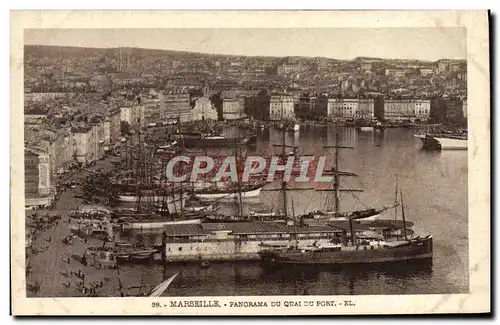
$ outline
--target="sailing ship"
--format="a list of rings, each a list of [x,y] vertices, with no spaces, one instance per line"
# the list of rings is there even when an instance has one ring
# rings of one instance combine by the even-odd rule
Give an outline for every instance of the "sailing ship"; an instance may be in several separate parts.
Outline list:
[[[202,222],[202,218],[195,212],[184,213],[184,207],[191,194],[185,188],[183,183],[171,183],[167,182],[164,172],[166,167],[166,162],[164,157],[154,157],[156,146],[151,146],[150,151],[143,154],[142,149],[142,142],[140,138],[139,139],[137,167],[135,173],[135,177],[136,185],[135,192],[122,193],[117,193],[117,200],[121,202],[121,208],[115,212],[115,225],[124,232],[138,230],[142,232],[159,232],[165,225],[184,224],[196,224]],[[158,158],[161,162],[161,166],[158,171],[158,164],[154,164]],[[156,177],[154,175],[159,172],[160,175]],[[150,185],[149,189],[146,185]]]
[[[362,189],[343,189],[340,185],[340,177],[357,177],[358,175],[354,173],[346,171],[341,171],[339,168],[339,149],[353,149],[353,147],[344,146],[340,146],[338,133],[337,133],[335,146],[325,146],[324,149],[334,149],[334,166],[323,173],[326,176],[334,176],[332,187],[324,189],[320,188],[315,190],[318,191],[334,192],[334,209],[332,212],[327,205],[326,210],[312,212],[301,216],[301,222],[308,224],[318,224],[318,222],[327,222],[333,220],[347,220],[351,219],[362,220],[375,220],[379,219],[381,213],[396,206],[397,202],[392,205],[379,208],[370,207],[363,210],[359,210],[344,212],[340,212],[340,192],[362,192]]]
[[[402,214],[402,227],[398,229],[397,224],[386,220],[367,220],[367,218],[378,214],[378,210],[372,209],[363,212],[342,214],[339,213],[339,188],[338,183],[341,172],[336,172],[333,190],[335,194],[335,210],[333,216],[327,224],[343,230],[342,234],[331,239],[329,243],[321,243],[317,242],[312,245],[302,245],[298,239],[298,229],[291,233],[291,238],[296,240],[289,246],[279,245],[279,247],[263,246],[260,254],[263,265],[273,267],[278,265],[303,264],[319,265],[324,264],[332,265],[341,264],[362,264],[383,263],[416,260],[432,260],[433,252],[432,235],[420,236],[411,228],[412,224],[406,221],[402,193],[400,193]],[[339,149],[352,148],[338,145],[338,133],[335,147],[335,170],[338,171],[338,163]],[[285,200],[286,204],[286,187],[283,186]],[[395,209],[399,204],[394,204]]]

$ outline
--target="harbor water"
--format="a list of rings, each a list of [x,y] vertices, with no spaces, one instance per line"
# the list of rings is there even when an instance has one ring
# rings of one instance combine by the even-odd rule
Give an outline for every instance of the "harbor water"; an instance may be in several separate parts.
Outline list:
[[[271,271],[263,269],[258,262],[239,262],[213,263],[206,269],[197,264],[169,264],[165,269],[159,265],[126,265],[120,268],[121,279],[125,286],[153,286],[177,271],[181,271],[164,295],[173,296],[277,295],[422,294],[468,293],[468,206],[467,151],[445,151],[428,152],[420,149],[421,143],[413,137],[415,129],[387,129],[383,131],[361,131],[355,128],[341,128],[337,130],[332,126],[302,126],[299,132],[286,134],[286,144],[297,146],[300,155],[327,155],[328,166],[333,165],[333,152],[324,149],[324,145],[333,145],[338,132],[340,145],[354,148],[342,150],[339,163],[341,170],[356,173],[358,177],[343,177],[340,184],[343,189],[363,189],[363,192],[342,192],[340,200],[341,210],[346,211],[371,207],[377,208],[393,204],[395,199],[396,174],[404,196],[406,219],[414,223],[418,232],[432,234],[434,239],[434,255],[432,267],[410,267],[327,269],[287,269]],[[333,203],[328,192],[309,190],[294,190],[287,193],[293,200],[295,214],[323,209]],[[283,132],[267,128],[258,131],[257,148],[248,149],[248,153],[271,154],[275,152],[273,144],[283,144]],[[244,211],[255,209],[277,209],[280,193],[272,189],[280,184],[271,184],[262,191],[259,198],[245,202]],[[383,213],[383,219],[401,219],[401,212],[390,209]],[[234,203],[227,203],[224,208],[228,211],[234,208]],[[227,130],[226,134],[230,136],[234,130]],[[296,188],[308,184],[295,184]]]

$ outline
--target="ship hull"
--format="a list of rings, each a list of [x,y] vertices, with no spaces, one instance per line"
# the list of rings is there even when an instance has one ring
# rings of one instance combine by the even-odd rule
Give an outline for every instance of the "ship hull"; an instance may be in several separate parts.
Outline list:
[[[185,204],[189,196],[188,192],[182,195],[182,198],[180,194],[176,194],[174,198],[167,199],[163,203],[163,197],[157,196],[140,196],[140,200],[146,204],[149,202],[155,202],[156,205],[161,205],[165,204],[169,211],[173,212],[177,211],[181,211],[181,209]],[[139,197],[134,195],[118,195],[117,200],[124,203],[135,203],[139,201]]]
[[[168,225],[173,225],[196,224],[202,224],[202,218],[195,218],[193,219],[178,220],[158,221],[152,221],[136,222],[123,224],[123,230],[141,230],[145,231],[149,230],[160,229]]]
[[[204,200],[208,200],[229,199],[238,198],[240,193],[236,192],[217,192],[213,193],[205,192],[199,192],[195,194],[199,199]],[[247,198],[258,197],[260,194],[262,187],[257,188],[246,191],[242,191],[241,193],[241,197],[243,198]]]
[[[400,247],[390,247],[378,248],[366,246],[361,246],[357,249],[325,252],[317,251],[313,251],[303,252],[299,250],[295,251],[274,252],[270,251],[264,251],[260,253],[263,264],[268,266],[279,265],[333,265],[374,264],[378,264],[431,259],[433,258],[432,237],[416,241]]]
[[[467,139],[458,139],[439,137],[435,137],[428,135],[415,135],[415,137],[420,139],[422,143],[422,148],[428,150],[467,150]]]
[[[443,150],[467,150],[467,140],[463,139],[458,139],[446,138],[436,137],[435,140],[439,142],[442,151]]]

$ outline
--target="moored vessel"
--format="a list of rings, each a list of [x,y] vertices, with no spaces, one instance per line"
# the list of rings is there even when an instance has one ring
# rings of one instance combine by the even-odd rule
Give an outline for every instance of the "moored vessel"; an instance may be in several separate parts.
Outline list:
[[[230,199],[237,198],[241,196],[241,198],[246,198],[259,197],[261,190],[265,185],[265,183],[257,183],[255,184],[249,184],[237,186],[233,186],[225,188],[219,187],[206,188],[197,190],[195,190],[195,196],[201,200],[209,200]]]
[[[415,134],[414,137],[419,138],[422,143],[422,148],[428,150],[467,150],[468,144],[467,136],[462,134]]]
[[[388,263],[415,260],[433,260],[432,235],[421,236],[416,234],[412,228],[413,224],[406,221],[402,193],[400,192],[402,221],[396,220],[398,202],[397,198],[398,192],[396,179],[395,220],[382,220],[378,219],[379,214],[387,208],[377,210],[372,208],[362,211],[357,211],[349,213],[340,213],[339,204],[339,180],[340,176],[351,176],[355,174],[339,171],[339,149],[351,149],[352,147],[341,146],[338,141],[339,137],[337,133],[336,146],[326,146],[335,149],[335,165],[332,171],[335,177],[332,190],[335,194],[335,211],[320,211],[320,213],[312,214],[312,218],[323,219],[326,225],[341,229],[341,233],[327,242],[315,242],[311,245],[305,245],[300,242],[299,230],[294,219],[294,229],[290,233],[293,243],[287,247],[263,247],[259,253],[261,257],[263,265],[273,267],[278,265],[293,264],[319,265],[358,264],[371,264]],[[302,218],[308,216],[302,216],[300,224],[304,223]],[[285,194],[286,187],[282,186]]]

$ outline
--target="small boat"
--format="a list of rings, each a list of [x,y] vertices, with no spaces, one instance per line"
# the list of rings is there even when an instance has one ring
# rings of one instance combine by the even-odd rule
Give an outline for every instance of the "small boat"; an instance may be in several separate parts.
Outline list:
[[[154,253],[158,250],[155,249],[151,249],[149,250],[141,251],[132,253],[130,256],[130,259],[140,261],[152,258]]]
[[[362,126],[358,128],[360,129],[359,130],[363,132],[367,132],[375,130],[374,129],[374,127],[372,126]]]
[[[208,261],[204,261],[201,263],[201,267],[203,268],[207,268],[210,267],[210,263]]]

